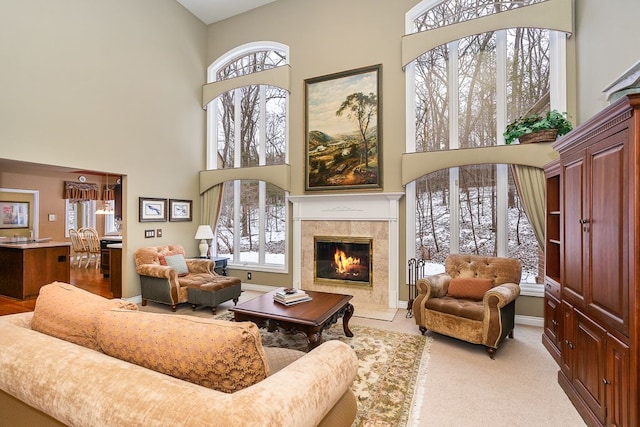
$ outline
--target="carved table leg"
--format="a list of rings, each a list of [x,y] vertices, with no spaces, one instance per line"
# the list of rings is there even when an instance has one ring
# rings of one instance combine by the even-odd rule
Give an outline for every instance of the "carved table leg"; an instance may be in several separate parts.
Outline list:
[[[344,332],[347,337],[353,337],[354,335],[350,329],[349,328],[348,323],[354,312],[354,308],[352,304],[351,303],[347,303],[346,309],[343,318],[343,326]]]
[[[310,351],[319,345],[323,342],[322,335],[322,329],[318,330],[320,331],[316,331],[307,333],[307,337],[309,342],[308,346],[308,350]]]

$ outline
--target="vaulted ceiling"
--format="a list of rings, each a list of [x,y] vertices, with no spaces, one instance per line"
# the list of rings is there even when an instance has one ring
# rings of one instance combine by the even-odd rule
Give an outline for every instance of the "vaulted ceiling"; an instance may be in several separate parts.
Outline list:
[[[176,0],[203,22],[208,25],[214,22],[219,21],[275,1],[276,0]]]

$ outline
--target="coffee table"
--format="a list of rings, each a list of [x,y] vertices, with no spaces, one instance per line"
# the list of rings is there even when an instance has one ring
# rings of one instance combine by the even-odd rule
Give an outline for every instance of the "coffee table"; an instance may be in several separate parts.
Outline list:
[[[301,332],[305,333],[309,342],[308,347],[310,351],[322,343],[322,332],[336,322],[341,316],[343,319],[343,329],[346,337],[353,337],[353,333],[349,330],[348,323],[354,312],[354,307],[349,301],[353,299],[351,295],[338,294],[313,291],[304,291],[314,298],[310,301],[288,306],[284,305],[274,301],[273,296],[276,291],[272,291],[229,309],[234,313],[234,321],[252,321],[259,327],[266,327],[269,332],[274,332],[277,328],[281,328],[288,332]]]

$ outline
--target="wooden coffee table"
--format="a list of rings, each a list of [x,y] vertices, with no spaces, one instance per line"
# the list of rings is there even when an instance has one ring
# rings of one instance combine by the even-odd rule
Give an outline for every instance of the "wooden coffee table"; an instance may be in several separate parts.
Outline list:
[[[314,298],[313,300],[290,306],[283,305],[273,300],[274,291],[240,304],[230,309],[234,314],[234,321],[252,321],[260,327],[266,327],[271,333],[280,327],[288,332],[304,332],[309,340],[309,351],[322,343],[322,332],[336,322],[341,316],[343,319],[343,329],[346,337],[353,337],[353,333],[349,330],[348,323],[354,312],[354,307],[349,301],[353,299],[351,295],[338,294],[312,291],[304,291]]]

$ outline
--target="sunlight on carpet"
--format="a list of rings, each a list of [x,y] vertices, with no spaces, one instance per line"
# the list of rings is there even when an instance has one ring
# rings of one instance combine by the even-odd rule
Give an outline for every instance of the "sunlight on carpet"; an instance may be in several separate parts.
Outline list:
[[[349,338],[344,335],[342,323],[338,323],[322,333],[324,340],[338,339],[350,345],[356,352],[359,362],[358,374],[353,386],[353,390],[358,400],[358,414],[353,426],[406,426],[412,409],[416,388],[421,382],[419,376],[425,376],[431,339],[419,335],[407,334],[358,325],[349,325],[355,337]],[[279,331],[271,333],[260,328],[263,345],[269,347],[281,347],[307,351],[307,340],[304,334],[291,334]],[[231,313],[223,313],[215,318],[227,320],[232,318]]]

